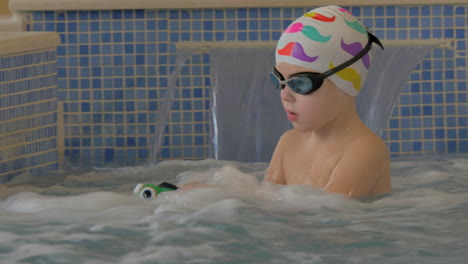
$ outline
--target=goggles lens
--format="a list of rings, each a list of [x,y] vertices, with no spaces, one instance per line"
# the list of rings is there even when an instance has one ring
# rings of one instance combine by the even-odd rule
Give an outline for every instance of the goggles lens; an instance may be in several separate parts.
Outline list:
[[[302,95],[309,94],[317,90],[322,86],[324,79],[320,75],[322,74],[309,72],[300,73],[292,75],[290,79],[285,80],[283,76],[274,68],[274,72],[270,73],[270,77],[272,81],[275,88],[280,90],[284,88],[286,85],[291,88],[294,92]]]

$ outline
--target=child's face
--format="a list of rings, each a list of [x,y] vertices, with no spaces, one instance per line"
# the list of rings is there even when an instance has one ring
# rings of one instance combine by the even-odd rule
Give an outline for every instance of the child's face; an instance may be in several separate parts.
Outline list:
[[[303,95],[293,92],[288,86],[281,90],[281,100],[288,118],[296,129],[306,132],[319,129],[334,119],[338,117],[341,112],[345,111],[346,100],[349,99],[347,95],[339,89],[329,80],[326,78],[321,88],[309,94]],[[302,72],[314,72],[309,69],[287,63],[281,62],[276,65],[277,70],[283,75],[286,80],[290,78],[291,75]]]

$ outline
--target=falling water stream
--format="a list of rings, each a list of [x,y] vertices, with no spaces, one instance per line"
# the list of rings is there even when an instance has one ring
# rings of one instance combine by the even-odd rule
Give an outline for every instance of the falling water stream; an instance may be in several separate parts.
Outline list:
[[[164,98],[162,107],[158,115],[157,124],[155,132],[155,137],[153,141],[153,146],[150,158],[150,162],[154,164],[158,161],[158,156],[161,150],[162,143],[166,125],[169,114],[173,103],[176,90],[177,80],[179,74],[185,64],[192,54],[196,51],[198,51],[203,48],[203,46],[197,45],[191,45],[177,51],[176,64],[169,78],[168,85]]]
[[[214,43],[181,43],[178,47],[178,54],[175,67],[170,77],[169,84],[159,116],[151,161],[156,164],[160,151],[164,130],[174,98],[178,74],[186,62],[194,52],[202,50],[210,54],[212,83],[212,117],[210,131],[212,139],[212,158],[219,160],[232,160],[246,162],[264,162],[268,161],[281,134],[291,127],[285,116],[280,101],[278,92],[274,90],[268,76],[274,64],[274,54],[275,42],[218,42]],[[385,50],[373,49],[373,65],[370,70],[365,84],[357,99],[357,110],[363,121],[377,134],[381,134],[387,123],[401,91],[409,79],[413,70],[428,53],[434,48],[443,45],[444,41],[432,40],[410,41],[384,41]]]

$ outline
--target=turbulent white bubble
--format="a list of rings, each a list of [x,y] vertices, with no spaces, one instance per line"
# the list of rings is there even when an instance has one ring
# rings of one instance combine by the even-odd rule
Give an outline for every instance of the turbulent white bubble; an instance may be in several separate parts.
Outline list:
[[[65,263],[271,263],[302,263],[325,262],[344,263],[348,259],[359,259],[364,263],[394,263],[387,256],[398,255],[401,261],[415,260],[419,262],[431,263],[430,257],[418,252],[433,248],[440,248],[435,252],[447,263],[458,263],[466,256],[461,246],[468,238],[464,230],[468,224],[468,189],[464,167],[468,160],[459,158],[446,160],[393,161],[393,193],[372,201],[361,202],[308,186],[285,186],[262,182],[267,164],[251,164],[208,160],[202,161],[168,161],[152,166],[111,169],[102,169],[53,177],[38,182],[26,177],[10,185],[1,187],[0,214],[0,263],[43,262],[61,259]],[[158,184],[165,180],[179,185],[190,181],[206,185],[186,191],[165,192],[150,200],[145,200],[131,194],[134,187],[139,182]],[[359,258],[354,254],[360,252]]]
[[[38,212],[50,209],[62,209],[74,211],[95,211],[104,210],[114,206],[137,205],[143,205],[142,201],[139,199],[120,194],[109,192],[94,192],[73,196],[53,197],[27,192],[23,192],[11,196],[2,202],[0,204],[0,208],[8,211],[26,213],[31,213]]]

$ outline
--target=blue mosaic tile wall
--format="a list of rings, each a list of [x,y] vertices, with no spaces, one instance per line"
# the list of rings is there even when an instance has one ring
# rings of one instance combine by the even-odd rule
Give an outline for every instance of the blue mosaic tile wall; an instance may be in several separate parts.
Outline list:
[[[5,56],[0,56],[0,183],[6,183],[17,175],[26,173],[35,176],[41,176],[57,169],[59,164],[57,142],[57,75],[55,49],[51,50]]]
[[[311,8],[263,8],[168,10],[122,10],[47,12],[35,12],[31,14],[30,29],[34,31],[54,31],[61,35],[63,45],[58,48],[58,65],[59,99],[64,105],[65,135],[65,154],[73,165],[103,165],[107,164],[130,165],[148,161],[162,99],[167,87],[169,74],[174,67],[177,43],[183,41],[240,41],[277,40],[284,29],[291,21]],[[468,151],[466,41],[468,9],[466,5],[433,5],[419,6],[351,7],[350,11],[359,18],[382,40],[435,39],[454,39],[454,49],[436,49],[419,65],[401,96],[384,136],[393,155],[428,153],[455,153]],[[210,106],[210,83],[209,54],[194,54],[178,81],[178,91],[165,134],[162,158],[202,159],[208,157],[209,137],[207,114]]]

